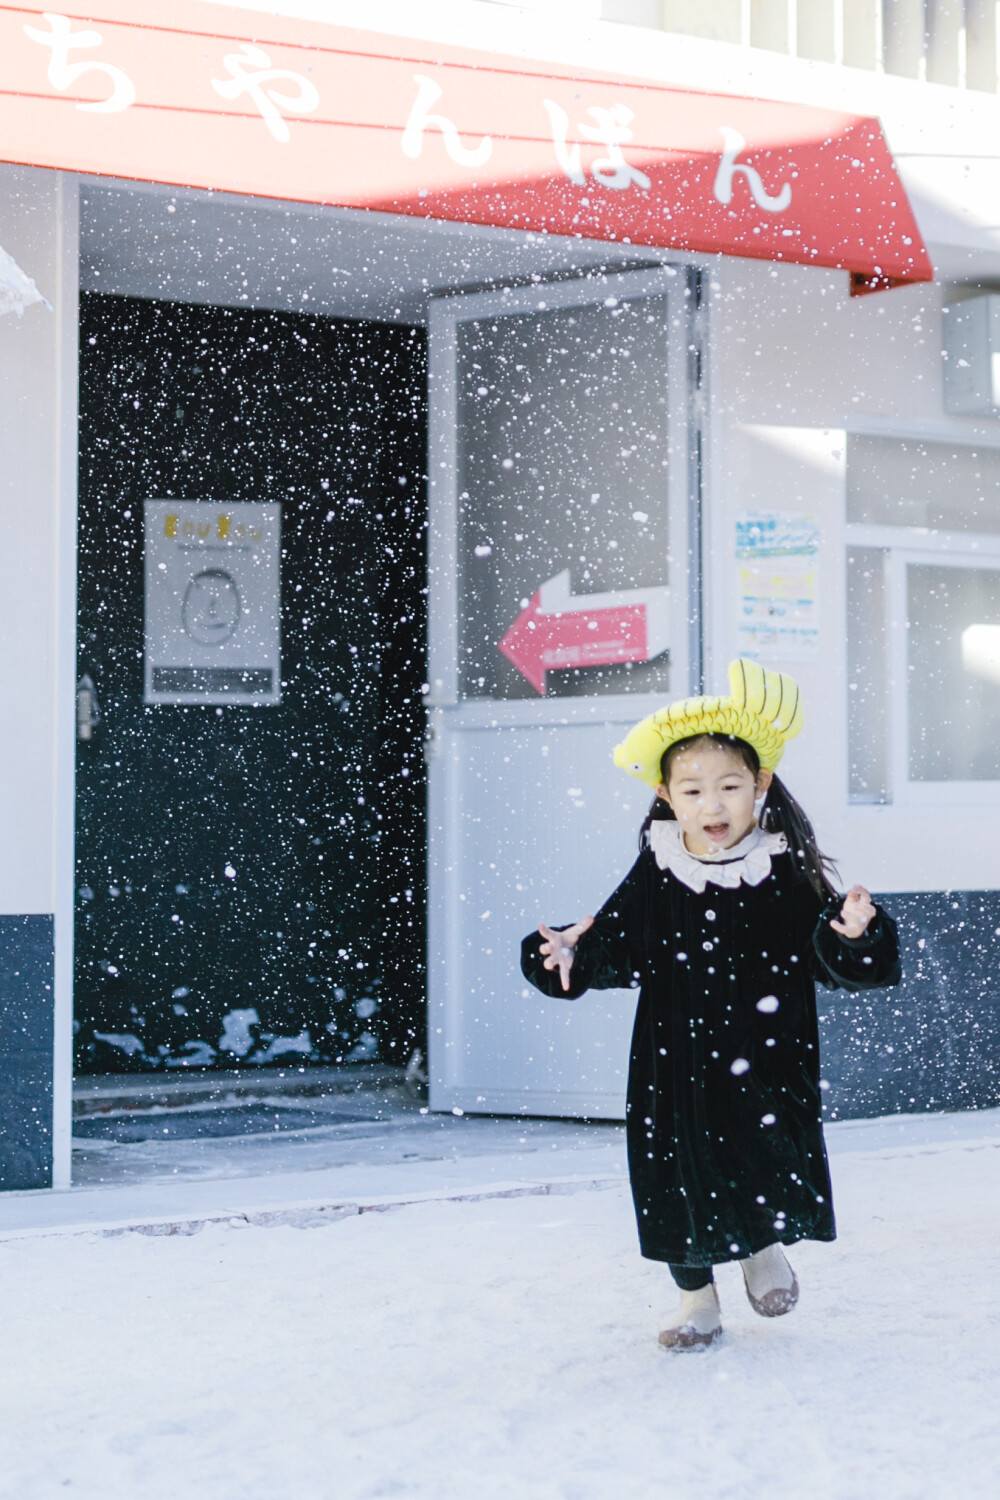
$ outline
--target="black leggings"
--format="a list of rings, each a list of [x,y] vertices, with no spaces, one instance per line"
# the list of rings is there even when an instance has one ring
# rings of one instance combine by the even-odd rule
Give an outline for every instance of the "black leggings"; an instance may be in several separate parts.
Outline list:
[[[668,1268],[676,1284],[682,1291],[693,1292],[701,1289],[712,1283],[714,1279],[712,1267],[690,1267],[672,1264],[668,1264]]]

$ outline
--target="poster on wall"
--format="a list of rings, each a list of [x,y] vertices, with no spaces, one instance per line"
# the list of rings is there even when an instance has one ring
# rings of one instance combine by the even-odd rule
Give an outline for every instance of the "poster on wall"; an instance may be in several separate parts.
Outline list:
[[[819,656],[818,601],[818,569],[819,531],[815,518],[803,514],[754,510],[738,513],[736,520],[736,557],[739,581],[738,652],[742,655],[770,660],[811,660]]]
[[[280,702],[280,505],[240,502],[146,500],[144,514],[145,586],[145,638],[144,669],[145,703],[267,706]]]

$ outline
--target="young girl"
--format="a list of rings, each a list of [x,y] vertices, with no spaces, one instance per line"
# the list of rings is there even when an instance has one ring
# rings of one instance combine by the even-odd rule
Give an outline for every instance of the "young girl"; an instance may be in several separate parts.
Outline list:
[[[666,1263],[682,1294],[679,1314],[658,1338],[669,1349],[702,1349],[720,1336],[722,1324],[712,1265],[738,1259],[752,1308],[766,1318],[788,1313],[798,1301],[798,1282],[781,1248],[804,1238],[834,1240],[835,1226],[822,1128],[815,982],[851,990],[899,983],[896,926],[859,885],[838,897],[809,821],[774,772],[787,741],[802,727],[799,694],[793,679],[740,659],[730,666],[731,697],[683,699],[641,721],[615,751],[616,764],[657,790],[640,835],[640,853],[630,873],[598,913],[562,930],[542,925],[522,945],[522,972],[545,994],[575,999],[589,988],[641,987],[630,1058],[627,1112],[628,1157],[642,1255]],[[754,811],[766,796],[760,824]]]

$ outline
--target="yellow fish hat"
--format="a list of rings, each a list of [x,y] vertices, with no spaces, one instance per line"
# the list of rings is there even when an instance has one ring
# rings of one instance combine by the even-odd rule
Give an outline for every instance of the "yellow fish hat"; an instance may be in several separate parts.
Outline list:
[[[661,782],[661,763],[664,752],[675,742],[698,735],[717,734],[733,736],[753,745],[762,767],[773,771],[781,760],[786,742],[800,733],[803,719],[799,686],[790,676],[764,668],[752,659],[738,658],[729,665],[730,697],[692,697],[669,704],[638,723],[614,750],[615,764],[654,789]]]

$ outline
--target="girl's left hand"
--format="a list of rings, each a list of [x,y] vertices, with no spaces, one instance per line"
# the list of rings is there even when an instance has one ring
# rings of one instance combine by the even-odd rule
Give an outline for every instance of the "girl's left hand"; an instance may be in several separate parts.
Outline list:
[[[836,931],[847,938],[854,939],[862,936],[876,913],[870,894],[863,886],[854,885],[848,893],[840,913],[840,920],[830,920],[830,926]]]

